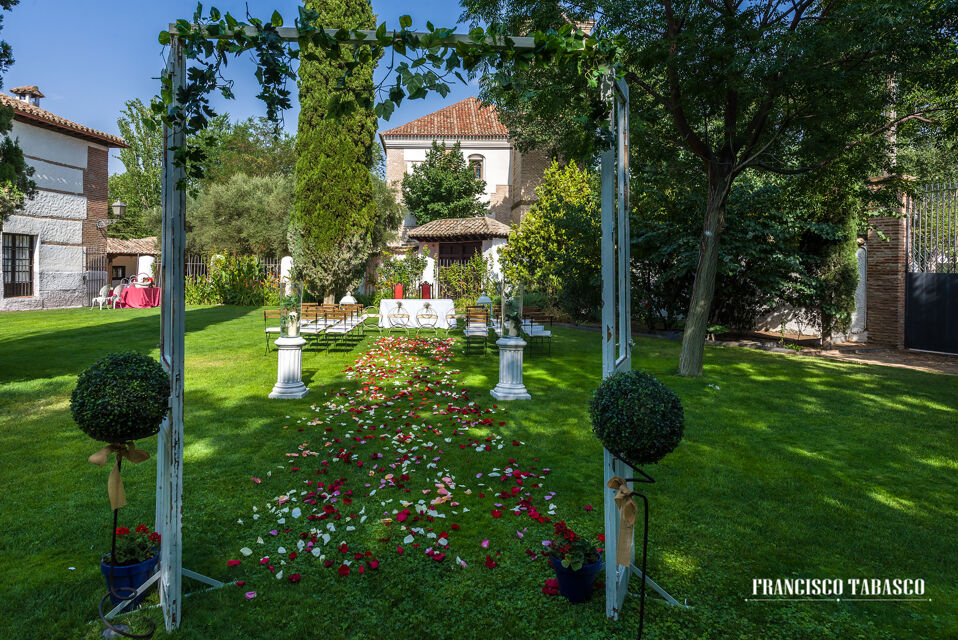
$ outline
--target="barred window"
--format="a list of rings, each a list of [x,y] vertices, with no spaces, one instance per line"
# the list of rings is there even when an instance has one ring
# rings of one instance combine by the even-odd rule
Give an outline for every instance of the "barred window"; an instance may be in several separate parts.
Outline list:
[[[2,262],[4,285],[4,297],[15,297],[32,296],[34,292],[33,258],[35,237],[29,235],[4,233],[2,247]]]

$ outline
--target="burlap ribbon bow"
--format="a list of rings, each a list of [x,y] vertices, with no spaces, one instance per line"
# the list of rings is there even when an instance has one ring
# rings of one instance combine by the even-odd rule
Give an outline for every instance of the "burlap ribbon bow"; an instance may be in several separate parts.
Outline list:
[[[126,458],[136,465],[150,458],[148,452],[134,448],[134,443],[131,441],[123,443],[113,443],[93,454],[89,458],[89,462],[99,466],[105,465],[111,453],[116,453],[116,463],[111,471],[108,481],[108,491],[112,509],[117,509],[126,505],[125,493],[120,470],[120,458]]]
[[[633,496],[634,491],[628,487],[627,483],[622,477],[614,476],[606,483],[609,488],[617,491],[614,500],[619,510],[620,520],[617,541],[617,564],[626,567],[630,566],[632,561],[633,531],[637,516],[638,508]]]

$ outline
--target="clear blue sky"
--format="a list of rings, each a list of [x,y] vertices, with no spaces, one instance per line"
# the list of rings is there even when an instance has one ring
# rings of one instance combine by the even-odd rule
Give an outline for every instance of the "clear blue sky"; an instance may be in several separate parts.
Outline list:
[[[176,18],[191,18],[196,1],[182,0],[23,0],[10,12],[6,12],[0,38],[10,42],[16,62],[3,77],[3,92],[20,85],[38,85],[45,95],[41,106],[59,115],[96,129],[117,134],[116,120],[126,100],[138,97],[146,102],[158,92],[158,75],[163,66],[162,48],[157,41],[157,34]],[[438,0],[372,0],[378,21],[397,28],[400,14],[410,14],[416,28],[423,28],[427,19],[437,26],[454,27],[461,12],[458,2]],[[237,99],[213,101],[216,109],[237,118],[266,114],[255,96],[258,92],[251,63],[230,64],[227,75],[234,80]],[[388,123],[380,122],[381,129],[390,128],[477,93],[477,87],[457,84],[445,99],[433,94],[425,99],[405,103],[395,111]],[[297,0],[249,0],[248,5],[253,16],[269,19],[273,9],[279,10],[288,25],[292,24],[301,3]],[[204,7],[216,6],[223,12],[230,11],[238,18],[245,16],[246,1],[237,0],[207,1]],[[292,86],[295,107],[285,114],[285,129],[295,134],[298,109],[295,103],[296,87]],[[122,163],[111,157],[110,173],[122,171]]]

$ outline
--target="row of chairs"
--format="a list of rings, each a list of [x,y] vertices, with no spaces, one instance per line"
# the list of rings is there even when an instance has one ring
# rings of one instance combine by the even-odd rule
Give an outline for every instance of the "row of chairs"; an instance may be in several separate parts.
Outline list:
[[[504,334],[501,319],[501,307],[494,308],[494,318],[490,322],[488,308],[479,306],[466,308],[466,323],[464,331],[467,352],[473,346],[481,344],[483,353],[487,350],[490,327],[500,338]],[[553,318],[536,307],[528,307],[523,309],[523,316],[521,330],[531,346],[546,344],[551,356],[552,332]]]
[[[329,348],[331,336],[343,339],[353,335],[364,336],[367,324],[371,318],[375,318],[378,325],[378,316],[372,308],[364,309],[363,304],[334,304],[304,303],[301,308],[301,315],[298,332],[306,339],[315,339],[323,335],[325,347]],[[268,354],[271,335],[282,332],[279,324],[282,314],[281,310],[264,310],[264,318],[266,342],[266,351]]]

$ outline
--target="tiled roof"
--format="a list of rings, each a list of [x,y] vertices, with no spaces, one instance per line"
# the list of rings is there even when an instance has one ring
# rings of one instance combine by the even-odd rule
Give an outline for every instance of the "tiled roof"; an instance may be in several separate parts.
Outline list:
[[[158,239],[156,236],[124,240],[116,238],[107,238],[107,253],[118,255],[158,255],[162,252],[159,249]]]
[[[482,216],[482,217],[439,219],[411,229],[408,233],[408,238],[421,241],[440,240],[448,240],[460,238],[480,238],[509,237],[510,227],[492,218]]]
[[[481,138],[509,138],[509,131],[499,120],[494,106],[483,107],[480,101],[475,97],[471,97],[400,126],[381,132],[382,138],[395,137],[417,137],[440,138],[444,137]]]
[[[44,98],[45,96],[39,89],[39,87],[35,85],[26,86],[16,87],[11,89],[11,93],[15,94],[24,94],[34,96],[40,98]]]
[[[0,106],[13,107],[15,118],[38,126],[50,128],[110,147],[128,147],[123,139],[117,136],[99,131],[71,121],[46,110],[4,93],[0,93]]]

